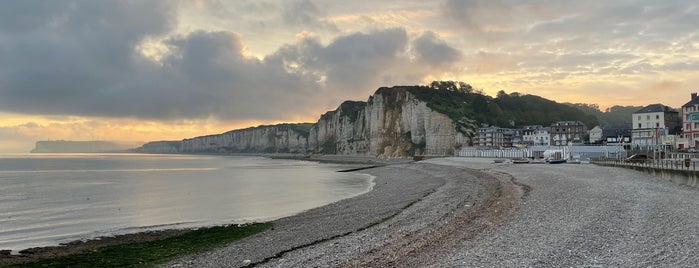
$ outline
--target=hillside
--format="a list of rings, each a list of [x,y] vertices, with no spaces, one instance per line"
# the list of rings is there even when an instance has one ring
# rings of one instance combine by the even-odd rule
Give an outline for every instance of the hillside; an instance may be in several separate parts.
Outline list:
[[[617,105],[607,108],[604,112],[600,110],[598,105],[593,104],[575,103],[563,103],[569,106],[574,107],[586,114],[594,116],[598,118],[599,124],[602,127],[631,128],[632,114],[643,108],[643,106],[621,106]]]
[[[495,98],[484,94],[474,89],[468,84],[450,81],[441,82],[434,82],[429,86],[417,86],[409,87],[410,92],[414,94],[418,99],[427,102],[428,106],[449,116],[455,121],[464,120],[473,121],[479,125],[483,123],[497,126],[514,128],[529,125],[549,125],[558,121],[582,121],[590,129],[599,123],[596,116],[586,114],[575,108],[534,95],[530,95],[515,93],[508,94],[503,91],[498,92]]]

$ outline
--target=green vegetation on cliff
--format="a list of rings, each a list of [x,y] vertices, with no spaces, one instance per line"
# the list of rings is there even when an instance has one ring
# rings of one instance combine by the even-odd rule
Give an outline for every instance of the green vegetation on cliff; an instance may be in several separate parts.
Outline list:
[[[302,136],[304,137],[308,137],[311,127],[315,124],[313,123],[298,123],[294,124],[290,123],[282,123],[284,124],[279,124],[275,126],[282,127],[286,127],[297,132]]]
[[[350,122],[352,123],[356,122],[357,119],[360,113],[362,113],[367,105],[367,103],[366,102],[358,101],[344,101],[340,106],[338,110],[341,111],[342,115],[348,117]]]
[[[591,128],[598,124],[597,118],[592,115],[588,115],[573,107],[555,102],[538,96],[515,93],[508,94],[503,91],[498,92],[496,98],[486,95],[463,82],[445,81],[436,81],[427,86],[418,86],[396,87],[406,89],[420,100],[426,102],[428,107],[449,117],[456,122],[461,132],[471,136],[481,123],[506,127],[519,127],[527,125],[549,125],[558,121],[564,121],[577,120],[581,121]]]

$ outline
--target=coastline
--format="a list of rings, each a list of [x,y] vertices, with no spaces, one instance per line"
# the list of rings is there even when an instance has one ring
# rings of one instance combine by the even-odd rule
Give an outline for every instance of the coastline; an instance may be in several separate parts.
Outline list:
[[[699,258],[691,254],[699,245],[695,237],[699,236],[699,219],[694,210],[699,204],[696,188],[681,185],[643,172],[592,165],[519,165],[493,163],[492,159],[466,158],[453,157],[377,167],[361,171],[376,177],[374,191],[274,221],[271,229],[212,250],[184,256],[161,265],[161,267],[308,267],[488,267],[492,266],[525,267],[659,266],[694,267],[699,263]]]
[[[274,227],[264,232],[241,240],[219,249],[187,256],[164,264],[160,267],[240,267],[249,265],[258,266],[306,267],[312,266],[393,266],[397,260],[408,266],[429,264],[423,256],[431,256],[438,252],[444,252],[464,239],[469,239],[490,228],[504,218],[522,192],[507,178],[462,167],[447,166],[426,162],[414,162],[409,163],[393,164],[361,171],[376,177],[373,191],[274,221]],[[289,259],[300,260],[293,263]]]
[[[363,194],[273,221],[273,227],[266,231],[219,249],[183,257],[164,266],[180,265],[192,267],[199,266],[242,266],[245,260],[260,264],[267,263],[288,252],[313,245],[336,238],[359,233],[394,220],[405,210],[418,207],[422,210],[432,210],[421,201],[435,198],[448,184],[450,189],[457,185],[452,178],[456,173],[463,173],[463,169],[444,171],[442,167],[427,163],[415,162],[405,159],[393,159],[388,161],[369,157],[351,157],[333,156],[322,160],[335,163],[340,159],[344,163],[370,165],[360,172],[374,176],[372,190]],[[11,255],[7,252],[0,256],[0,266],[28,262],[89,251],[106,246],[141,242],[164,239],[188,232],[195,229],[171,229],[105,237],[84,241],[74,241],[61,246],[42,247],[24,250],[22,255]],[[491,196],[494,189],[493,179],[489,178],[480,182],[482,185],[463,190],[475,196]],[[474,200],[453,200],[451,196],[446,200],[437,201],[451,204],[436,212],[444,217],[465,202],[473,204]],[[217,254],[229,255],[235,250],[235,256],[222,263]],[[318,161],[317,157],[297,160]],[[414,229],[415,232],[422,230],[425,226]]]
[[[96,237],[87,239],[81,239],[70,241],[57,245],[33,247],[20,250],[16,252],[9,250],[0,249],[0,266],[26,263],[63,256],[66,256],[88,251],[107,246],[120,245],[161,240],[176,236],[202,228],[211,227],[215,226],[202,226],[204,227],[178,228],[158,230],[149,230],[130,233]],[[306,157],[302,155],[280,154],[235,154],[232,156],[264,157],[274,159],[281,159],[311,161],[323,163],[348,164],[348,169],[337,171],[340,172],[350,172],[377,167],[390,163],[403,162],[406,160],[383,160],[373,157],[346,157],[342,156],[336,157],[326,157],[320,156]],[[368,175],[372,177],[372,186],[367,192],[371,192],[373,189],[375,175]],[[365,194],[365,192],[358,195]]]
[[[135,227],[127,229],[141,229],[134,231],[117,232],[108,235],[96,236],[76,237],[71,240],[60,241],[60,244],[47,245],[43,245],[17,249],[4,248],[0,248],[0,267],[13,264],[32,262],[55,257],[71,255],[107,246],[120,245],[161,240],[197,230],[201,228],[208,228],[220,226],[225,226],[238,223],[219,223],[214,225],[192,226],[167,226],[162,229],[158,228],[147,228]],[[345,170],[349,169],[359,169],[372,168],[354,161],[345,161],[341,164],[347,164],[346,168],[342,166],[336,166]],[[370,184],[367,189],[345,198],[349,198],[366,193],[373,189],[373,184],[374,176],[364,174],[367,178]],[[250,157],[270,158],[267,155],[255,154],[243,154],[239,156]],[[270,222],[279,217],[260,219],[248,223]],[[287,217],[294,214],[287,214],[286,216],[282,215],[281,217]],[[324,161],[328,163],[334,163],[331,161]]]

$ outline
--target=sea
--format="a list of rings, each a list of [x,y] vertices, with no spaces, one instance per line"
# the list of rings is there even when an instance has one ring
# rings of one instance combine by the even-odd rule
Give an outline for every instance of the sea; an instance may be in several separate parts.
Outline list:
[[[27,248],[57,245],[72,241],[153,230],[189,228],[268,221],[295,214],[370,191],[373,186],[373,176],[353,172],[337,172],[353,166],[305,161],[270,159],[262,157],[236,156],[126,154],[0,154],[0,249],[8,249],[14,252]]]

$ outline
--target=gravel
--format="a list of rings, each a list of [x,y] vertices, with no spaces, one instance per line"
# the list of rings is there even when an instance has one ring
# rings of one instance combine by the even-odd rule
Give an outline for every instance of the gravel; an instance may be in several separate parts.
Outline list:
[[[214,251],[186,257],[164,265],[168,267],[239,267],[247,264],[266,267],[366,267],[649,267],[699,267],[699,255],[693,254],[699,247],[699,196],[696,189],[678,185],[638,171],[590,165],[494,164],[492,159],[446,158],[383,167],[361,171],[376,176],[374,190],[366,194],[276,221],[274,229]]]
[[[458,194],[466,199],[471,195],[476,195],[480,188],[473,183],[453,183],[452,178],[454,168],[443,170],[438,166],[427,164],[414,163],[387,166],[360,171],[376,176],[373,190],[365,194],[275,221],[273,229],[239,241],[221,249],[185,257],[163,265],[165,267],[238,267],[246,265],[317,266],[339,265],[358,256],[382,242],[386,235],[377,236],[377,229],[388,230],[397,225],[406,230],[427,230],[430,222],[440,219],[446,212],[434,213],[438,211],[451,211],[462,202],[453,203],[451,199],[438,199],[440,210],[433,209],[431,203],[417,202],[452,188],[444,185],[459,186]],[[402,212],[408,209],[415,212],[409,215]],[[406,224],[395,224],[399,219]],[[473,178],[473,182],[486,181]],[[464,187],[468,184],[474,184],[474,187]]]
[[[501,267],[668,267],[699,267],[699,255],[694,254],[699,247],[699,194],[696,189],[678,185],[641,172],[618,168],[602,167],[591,165],[531,165],[491,164],[482,160],[452,158],[442,160],[441,164],[464,166],[512,174],[520,182],[532,187],[531,193],[502,225],[486,231],[477,239],[464,242],[460,248],[436,266]]]

